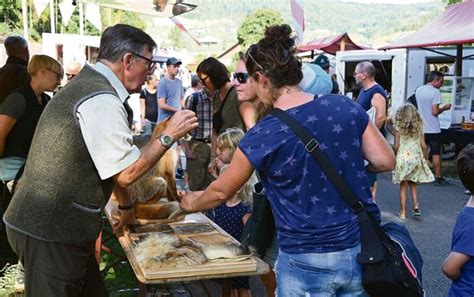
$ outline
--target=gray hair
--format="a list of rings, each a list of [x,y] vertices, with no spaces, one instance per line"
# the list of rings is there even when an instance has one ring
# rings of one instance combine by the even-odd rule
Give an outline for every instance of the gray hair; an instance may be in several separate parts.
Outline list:
[[[375,67],[371,62],[367,61],[364,61],[357,64],[356,69],[362,70],[359,72],[365,72],[369,77],[374,78],[376,73]]]
[[[100,60],[106,60],[114,63],[122,59],[125,53],[131,53],[142,54],[144,50],[152,51],[156,48],[156,44],[148,34],[137,28],[123,24],[117,24],[117,25],[109,27],[103,32],[100,42],[100,47],[97,59]]]
[[[195,88],[196,87],[197,87],[200,81],[199,77],[195,74],[192,74],[191,79],[191,86]]]
[[[23,52],[27,47],[28,49],[28,44],[26,40],[21,36],[16,35],[14,36],[8,36],[4,41],[4,45],[8,56],[17,56],[23,54]]]

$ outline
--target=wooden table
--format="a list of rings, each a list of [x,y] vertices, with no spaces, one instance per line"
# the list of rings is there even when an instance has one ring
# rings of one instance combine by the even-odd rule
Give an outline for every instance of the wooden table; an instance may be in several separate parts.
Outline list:
[[[128,239],[123,236],[119,236],[119,241],[135,274],[138,281],[143,284],[161,284],[177,282],[185,282],[198,280],[233,277],[240,276],[261,275],[269,272],[269,266],[263,261],[260,258],[252,256],[251,258],[256,262],[256,271],[237,272],[227,273],[208,271],[203,271],[201,273],[190,276],[185,273],[182,275],[171,275],[153,279],[147,278],[143,275],[142,270],[137,262],[129,244]],[[203,214],[201,213],[193,213],[185,216],[184,220],[181,222],[190,223],[194,222],[199,223],[204,223],[209,222],[218,229],[221,233],[230,237],[228,234]],[[116,221],[111,214],[117,212],[117,201],[111,198],[105,208],[105,212],[110,224],[113,225]]]

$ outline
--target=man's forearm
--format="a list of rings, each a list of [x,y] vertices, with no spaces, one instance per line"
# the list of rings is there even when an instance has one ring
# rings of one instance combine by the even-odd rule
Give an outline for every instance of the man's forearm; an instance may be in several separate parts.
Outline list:
[[[116,175],[116,183],[123,188],[127,187],[134,182],[147,171],[152,168],[167,150],[161,143],[157,138],[152,138],[141,150],[141,155],[139,159],[134,163]]]

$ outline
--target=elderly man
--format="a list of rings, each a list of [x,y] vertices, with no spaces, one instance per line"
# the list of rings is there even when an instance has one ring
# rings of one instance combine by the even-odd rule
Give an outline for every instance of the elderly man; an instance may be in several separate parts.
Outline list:
[[[367,111],[373,107],[375,110],[375,125],[385,137],[385,129],[384,127],[387,116],[387,98],[385,90],[375,81],[375,75],[376,71],[374,66],[371,62],[365,61],[357,64],[355,69],[354,76],[357,85],[362,87],[356,101]],[[371,186],[373,199],[376,200],[377,182],[376,184],[377,177],[375,173],[368,173],[369,178],[369,182]]]
[[[26,85],[30,82],[30,77],[27,71],[27,66],[29,59],[28,43],[22,36],[9,36],[4,40],[4,44],[8,58],[5,65],[0,70],[0,104],[13,90]]]
[[[79,62],[75,61],[72,61],[66,68],[66,77],[68,82],[78,75],[82,68],[82,66]]]
[[[158,117],[157,121],[158,123],[162,121],[168,117],[172,115],[177,111],[182,109],[183,91],[182,83],[180,79],[175,76],[178,74],[179,68],[182,63],[179,59],[172,57],[167,60],[166,65],[166,74],[164,78],[159,81],[158,88]]]
[[[153,72],[155,65],[152,54],[156,44],[149,35],[134,27],[118,24],[105,30],[102,34],[97,64],[93,67],[85,66],[76,78],[67,84],[49,104],[38,124],[22,178],[9,207],[4,216],[9,242],[25,267],[25,296],[107,296],[94,254],[94,243],[101,229],[101,213],[112,192],[117,199],[120,211],[120,220],[114,227],[115,233],[125,225],[135,221],[133,203],[127,193],[127,188],[155,164],[175,140],[197,126],[197,119],[192,111],[182,111],[175,114],[162,134],[140,149],[133,145],[131,127],[132,113],[127,101],[130,93],[139,91],[147,75]]]

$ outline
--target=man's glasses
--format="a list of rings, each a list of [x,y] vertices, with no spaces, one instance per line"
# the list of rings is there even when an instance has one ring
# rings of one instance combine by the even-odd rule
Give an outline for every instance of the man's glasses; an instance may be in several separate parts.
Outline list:
[[[151,71],[155,66],[157,62],[158,61],[153,60],[136,53],[132,52],[130,53],[149,62],[148,66],[148,70]]]
[[[252,55],[251,53],[252,51],[256,46],[255,44],[252,44],[248,49],[246,53],[246,57],[247,59],[250,58],[260,69],[260,71],[264,72],[264,69],[263,68],[256,60]]]
[[[234,73],[234,77],[240,84],[244,84],[247,83],[249,77],[248,73],[244,72],[236,72]]]

